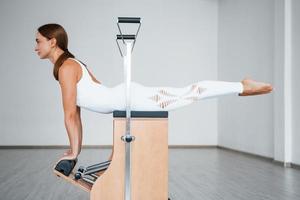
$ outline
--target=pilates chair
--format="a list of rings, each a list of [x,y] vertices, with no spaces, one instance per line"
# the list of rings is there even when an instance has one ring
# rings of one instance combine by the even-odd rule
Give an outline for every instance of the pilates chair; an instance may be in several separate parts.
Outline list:
[[[131,111],[131,135],[136,138],[131,144],[131,200],[164,200],[168,199],[168,112],[153,112]],[[68,177],[56,171],[54,173],[75,185],[90,193],[90,200],[125,200],[125,145],[121,138],[123,136],[126,124],[125,111],[115,111],[113,114],[113,153],[112,160],[106,163],[106,169],[94,172],[96,179],[92,181],[80,178],[76,180],[74,171]],[[101,164],[96,164],[93,168],[100,168]],[[101,166],[105,169],[105,163]]]
[[[131,111],[130,104],[131,61],[131,55],[141,25],[140,18],[119,17],[117,25],[120,33],[117,37],[116,41],[121,55],[124,59],[124,76],[126,88],[126,111],[113,111],[113,143],[112,160],[85,167],[80,167],[75,174],[72,170],[77,161],[61,161],[55,168],[54,173],[90,193],[90,200],[164,200],[168,199],[168,112],[164,111]],[[123,34],[119,25],[121,23],[127,23],[140,24],[135,35],[127,35]],[[121,39],[126,47],[126,55],[123,54],[118,42]]]

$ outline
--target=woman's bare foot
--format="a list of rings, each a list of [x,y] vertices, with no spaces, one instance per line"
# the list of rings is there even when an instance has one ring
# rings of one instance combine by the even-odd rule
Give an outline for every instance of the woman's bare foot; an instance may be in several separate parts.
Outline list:
[[[273,89],[272,85],[267,83],[259,82],[253,80],[249,78],[246,78],[241,81],[241,82],[243,85],[243,93],[240,93],[239,96],[244,96],[257,95],[270,93]]]

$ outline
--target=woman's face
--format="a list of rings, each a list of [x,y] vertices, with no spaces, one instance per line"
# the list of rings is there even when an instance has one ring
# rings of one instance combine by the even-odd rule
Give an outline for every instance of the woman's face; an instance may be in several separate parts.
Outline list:
[[[47,38],[43,36],[38,32],[36,34],[36,43],[35,50],[40,58],[42,59],[49,58],[50,53],[52,48],[51,45],[52,47],[52,41],[47,39]]]

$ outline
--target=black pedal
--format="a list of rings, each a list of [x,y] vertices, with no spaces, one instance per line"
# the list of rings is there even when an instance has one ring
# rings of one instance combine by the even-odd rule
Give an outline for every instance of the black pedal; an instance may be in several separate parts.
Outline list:
[[[69,176],[75,166],[77,162],[77,158],[76,160],[62,160],[56,165],[55,170],[56,170],[61,173],[65,175],[65,176]]]

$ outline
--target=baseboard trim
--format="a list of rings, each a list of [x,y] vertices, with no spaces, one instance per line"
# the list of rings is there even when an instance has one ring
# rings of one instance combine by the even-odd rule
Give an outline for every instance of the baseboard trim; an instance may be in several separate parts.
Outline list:
[[[169,149],[193,149],[208,148],[215,148],[218,146],[214,145],[169,145]]]
[[[244,155],[250,156],[255,158],[267,161],[269,161],[276,165],[281,166],[288,168],[300,169],[300,165],[299,165],[292,163],[285,163],[281,161],[274,160],[274,158],[270,157],[268,157],[264,156],[251,153],[238,150],[237,150],[222,146],[217,146],[217,148],[234,152]]]
[[[222,146],[219,146],[218,144],[217,148],[229,151],[238,153],[240,154],[249,156],[263,160],[271,161],[275,160],[273,158],[264,156],[251,153],[238,150]]]
[[[300,165],[291,163],[291,168],[299,169],[300,171]]]

